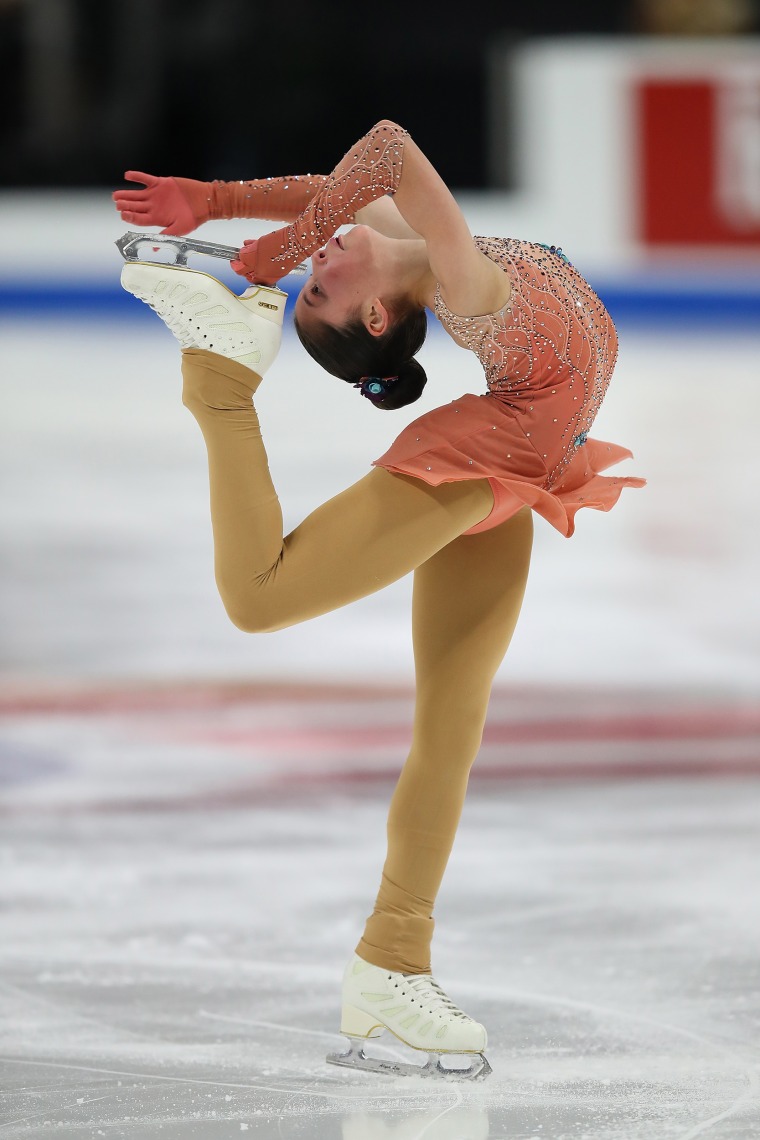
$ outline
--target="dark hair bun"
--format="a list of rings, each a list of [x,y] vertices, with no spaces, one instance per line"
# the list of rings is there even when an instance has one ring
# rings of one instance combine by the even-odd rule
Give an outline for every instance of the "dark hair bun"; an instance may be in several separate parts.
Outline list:
[[[424,368],[414,358],[398,369],[398,380],[393,383],[385,397],[381,400],[372,400],[373,406],[386,410],[394,410],[412,403],[420,397],[427,381],[427,377]]]

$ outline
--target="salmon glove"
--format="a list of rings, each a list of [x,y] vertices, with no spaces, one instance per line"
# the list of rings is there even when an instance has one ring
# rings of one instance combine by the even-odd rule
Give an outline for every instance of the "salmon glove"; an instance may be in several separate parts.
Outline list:
[[[160,226],[163,234],[175,236],[187,234],[208,220],[239,218],[260,218],[266,220],[294,221],[301,214],[326,181],[324,176],[301,175],[262,179],[244,182],[202,181],[178,177],[161,177],[138,171],[126,171],[124,179],[145,184],[141,189],[127,188],[115,191],[112,198],[123,221],[141,226]]]

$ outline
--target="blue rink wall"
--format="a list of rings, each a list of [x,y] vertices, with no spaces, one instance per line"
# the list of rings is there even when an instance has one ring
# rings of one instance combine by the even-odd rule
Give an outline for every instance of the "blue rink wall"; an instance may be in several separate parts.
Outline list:
[[[591,280],[594,286],[616,322],[633,321],[667,327],[668,323],[719,322],[723,325],[760,325],[760,278],[746,278],[739,285],[729,280],[722,284],[709,275],[703,285],[692,283],[691,274],[684,271],[682,279],[671,273],[666,281],[653,271],[627,280]],[[0,279],[0,317],[25,316],[70,316],[138,319],[147,316],[119,286],[109,279],[72,280],[64,277],[49,281],[14,282]],[[199,257],[190,267],[211,272],[233,288],[237,282],[232,274]],[[286,280],[283,287],[291,294],[300,288],[304,278],[294,278],[295,285]]]

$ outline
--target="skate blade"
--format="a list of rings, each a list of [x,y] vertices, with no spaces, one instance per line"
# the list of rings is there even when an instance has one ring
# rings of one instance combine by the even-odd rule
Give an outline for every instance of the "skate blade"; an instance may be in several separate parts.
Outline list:
[[[447,1067],[441,1064],[441,1054],[429,1054],[427,1064],[420,1066],[410,1063],[383,1060],[365,1056],[362,1039],[349,1038],[349,1050],[344,1054],[336,1053],[328,1054],[326,1058],[328,1063],[357,1070],[394,1076],[419,1076],[428,1078],[452,1080],[482,1080],[492,1073],[491,1067],[483,1054],[474,1055],[471,1064],[466,1067]]]
[[[229,261],[237,260],[239,251],[237,247],[186,237],[128,231],[114,242],[126,261],[146,261],[157,264],[186,267],[188,255],[196,253]],[[296,274],[308,273],[307,263],[302,263],[289,272]]]

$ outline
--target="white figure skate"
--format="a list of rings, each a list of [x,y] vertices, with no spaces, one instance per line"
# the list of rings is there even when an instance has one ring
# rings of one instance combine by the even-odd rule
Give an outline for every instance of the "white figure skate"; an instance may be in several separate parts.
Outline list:
[[[327,1062],[356,1069],[393,1075],[417,1075],[453,1079],[483,1079],[493,1071],[484,1055],[487,1042],[486,1030],[454,1005],[431,975],[407,975],[378,968],[355,955],[344,972],[341,1033],[349,1038],[350,1048],[346,1054],[328,1054]],[[429,1054],[427,1063],[421,1066],[366,1057],[363,1048],[366,1041],[380,1036],[387,1030],[407,1046]],[[468,1067],[443,1066],[441,1059],[445,1055],[475,1055]]]
[[[124,289],[152,307],[175,336],[183,349],[202,348],[237,361],[263,376],[276,357],[281,343],[283,318],[288,294],[278,289],[253,285],[239,297],[214,277],[188,268],[130,260],[122,268],[121,283]]]

